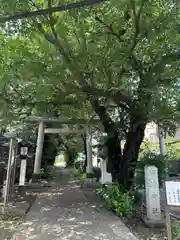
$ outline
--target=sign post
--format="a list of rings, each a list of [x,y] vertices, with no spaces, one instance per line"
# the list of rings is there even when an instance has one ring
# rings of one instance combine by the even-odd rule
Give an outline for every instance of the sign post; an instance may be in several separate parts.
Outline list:
[[[14,138],[14,141],[12,150],[12,154],[11,169],[11,179],[10,186],[11,184],[10,189],[10,197],[12,197],[14,190],[15,175],[16,173],[16,162],[17,164],[16,160],[17,161],[16,157],[17,151],[16,153],[17,149],[17,142]]]
[[[28,153],[28,146],[22,146],[20,150],[21,161],[20,172],[19,182],[19,186],[24,186],[25,184],[26,174],[27,162],[27,158],[26,160]]]
[[[11,138],[10,141],[9,153],[8,164],[7,169],[6,180],[4,188],[4,195],[3,193],[4,200],[3,204],[2,213],[4,216],[6,207],[9,197],[9,192],[10,184],[11,168],[12,159],[13,145],[13,138]]]
[[[177,219],[180,219],[180,178],[174,178],[176,179],[171,179],[165,180],[163,185],[164,185],[165,201],[165,205],[166,223],[168,240],[172,240],[172,232],[171,221],[171,217],[173,217]]]
[[[21,160],[20,173],[19,182],[19,186],[24,186],[25,185],[26,171],[27,161],[28,160],[25,159]]]

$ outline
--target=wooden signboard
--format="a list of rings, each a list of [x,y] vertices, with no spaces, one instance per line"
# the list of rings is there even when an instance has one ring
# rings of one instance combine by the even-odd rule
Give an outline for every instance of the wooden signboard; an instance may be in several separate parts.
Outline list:
[[[169,179],[164,181],[164,185],[165,201],[165,208],[166,220],[166,224],[167,230],[168,240],[172,240],[172,236],[171,217],[173,217],[177,219],[180,219],[180,178],[172,178],[174,179]]]

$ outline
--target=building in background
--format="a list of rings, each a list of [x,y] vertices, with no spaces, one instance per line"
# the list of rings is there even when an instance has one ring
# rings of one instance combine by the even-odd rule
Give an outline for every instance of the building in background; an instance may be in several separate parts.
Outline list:
[[[158,144],[159,142],[158,125],[153,122],[149,123],[148,123],[145,130],[145,135],[144,140],[148,141],[154,144]],[[168,142],[173,142],[177,141],[177,142],[179,141],[180,143],[180,128],[178,128],[174,137],[171,137],[167,135],[166,138]]]

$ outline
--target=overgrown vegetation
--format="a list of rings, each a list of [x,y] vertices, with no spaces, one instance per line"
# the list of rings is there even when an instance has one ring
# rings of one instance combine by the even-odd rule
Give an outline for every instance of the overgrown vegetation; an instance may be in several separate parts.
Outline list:
[[[180,221],[179,220],[176,220],[172,221],[172,226],[173,240],[178,240],[180,236]]]
[[[79,179],[81,183],[82,182],[83,183],[86,178],[86,173],[84,173],[75,168],[72,169],[73,176]]]
[[[168,172],[168,163],[170,159],[169,160],[169,155],[166,155],[164,156],[155,152],[149,151],[145,151],[141,156],[137,164],[136,172],[135,177],[135,187],[140,188],[144,188],[145,184],[144,167],[147,166],[156,166],[158,170],[159,183],[162,183],[162,179],[163,180],[167,178],[169,173]]]
[[[55,167],[53,166],[47,166],[41,169],[41,179],[45,179],[45,180],[49,181],[53,179],[55,174]]]
[[[167,154],[163,155],[159,154],[157,151],[150,148],[146,148],[146,149],[142,151],[140,155],[139,160],[137,163],[135,176],[134,181],[134,186],[137,188],[144,188],[145,186],[144,167],[147,166],[156,166],[158,170],[159,183],[161,187],[161,185],[163,180],[164,180],[170,176],[170,174],[174,173],[175,175],[175,172],[170,172],[174,170],[172,168],[173,164],[178,166],[178,162],[177,162],[179,159],[178,155],[174,152],[172,151],[168,151]]]
[[[85,177],[86,175],[87,174],[83,171],[84,169],[82,163],[83,162],[76,162],[74,168],[73,173],[75,177],[80,177],[82,180],[84,175]],[[96,178],[96,179],[98,183],[101,177],[101,169],[98,167],[93,167],[93,177]]]
[[[123,188],[121,188],[119,184],[106,184],[97,190],[97,194],[101,196],[105,202],[106,205],[108,209],[114,211],[118,216],[125,217],[131,217],[135,214],[134,203],[134,197],[130,192],[124,191],[123,192]]]

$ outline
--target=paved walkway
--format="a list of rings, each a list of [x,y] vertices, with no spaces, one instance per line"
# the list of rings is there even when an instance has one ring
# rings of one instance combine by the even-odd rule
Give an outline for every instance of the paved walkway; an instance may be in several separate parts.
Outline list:
[[[97,200],[95,206],[94,203],[95,198],[90,190],[85,192],[79,186],[78,182],[69,177],[68,172],[64,171],[57,175],[56,181],[51,189],[44,189],[44,192],[40,194],[38,198],[27,215],[25,223],[22,225],[20,230],[13,236],[12,240],[31,240],[29,239],[38,240],[138,240],[134,236],[119,218],[116,217],[113,213],[109,212],[102,208],[101,209]]]

